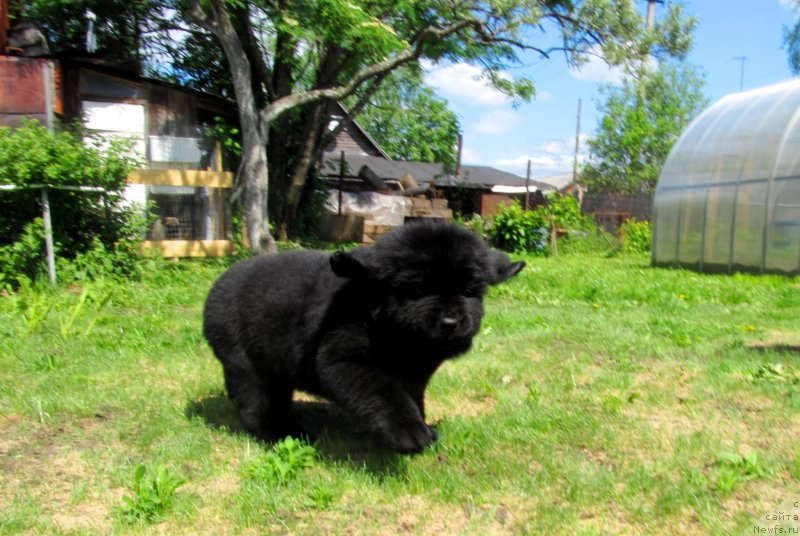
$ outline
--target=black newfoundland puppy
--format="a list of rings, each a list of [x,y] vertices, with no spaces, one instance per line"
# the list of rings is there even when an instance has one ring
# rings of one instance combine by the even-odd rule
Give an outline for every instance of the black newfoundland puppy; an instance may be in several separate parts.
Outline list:
[[[333,400],[370,429],[386,446],[401,452],[418,452],[436,440],[436,433],[425,423],[424,392],[431,376],[444,360],[468,352],[484,313],[482,300],[488,285],[498,284],[520,272],[525,262],[511,262],[504,254],[488,248],[477,235],[453,225],[436,223],[411,223],[392,230],[373,246],[331,254],[319,252],[291,252],[257,257],[235,265],[220,277],[207,298],[204,315],[204,334],[223,366],[228,395],[236,401],[243,428],[266,442],[299,432],[291,416],[292,395],[295,388]]]

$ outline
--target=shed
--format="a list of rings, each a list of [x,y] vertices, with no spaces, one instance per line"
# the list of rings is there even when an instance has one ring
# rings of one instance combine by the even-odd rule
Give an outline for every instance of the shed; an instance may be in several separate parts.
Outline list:
[[[732,273],[737,271],[800,274],[800,79],[786,82],[724,97],[707,109],[690,124],[675,144],[662,169],[654,198],[654,235],[652,255],[653,264],[660,266],[680,266],[704,272]]]

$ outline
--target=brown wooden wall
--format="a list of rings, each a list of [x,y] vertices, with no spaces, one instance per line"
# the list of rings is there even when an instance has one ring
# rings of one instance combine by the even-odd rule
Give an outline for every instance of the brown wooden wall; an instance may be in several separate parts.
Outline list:
[[[15,126],[24,118],[34,118],[45,124],[47,113],[45,102],[45,66],[49,64],[53,69],[52,89],[54,112],[61,113],[63,107],[60,95],[60,70],[55,62],[47,59],[0,56],[0,124],[4,125]]]
[[[383,156],[381,152],[375,148],[374,143],[368,139],[359,128],[351,124],[347,127],[337,136],[336,140],[325,148],[325,152],[331,152],[338,153],[342,151],[348,154],[363,154],[371,156]]]

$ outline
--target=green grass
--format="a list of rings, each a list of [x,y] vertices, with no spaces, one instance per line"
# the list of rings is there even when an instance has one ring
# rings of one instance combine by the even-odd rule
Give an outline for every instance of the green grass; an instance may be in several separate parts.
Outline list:
[[[618,534],[743,532],[759,517],[800,492],[800,286],[797,279],[738,275],[727,277],[651,268],[644,257],[565,256],[527,259],[530,265],[514,280],[491,291],[483,328],[471,353],[442,367],[428,390],[429,421],[437,423],[440,441],[419,456],[398,456],[376,448],[334,407],[305,397],[297,404],[302,421],[320,438],[313,448],[301,444],[262,446],[243,433],[224,391],[221,370],[200,334],[202,304],[209,287],[226,265],[219,262],[151,262],[142,282],[97,282],[90,287],[44,291],[27,288],[0,300],[0,533],[80,534],[137,533],[448,534],[517,533]]]

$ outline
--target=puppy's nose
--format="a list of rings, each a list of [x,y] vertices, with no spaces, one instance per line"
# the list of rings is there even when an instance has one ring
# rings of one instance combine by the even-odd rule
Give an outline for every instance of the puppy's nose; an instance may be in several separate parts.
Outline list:
[[[453,331],[459,324],[459,320],[455,317],[444,316],[440,320],[440,324],[442,331],[448,333]]]

